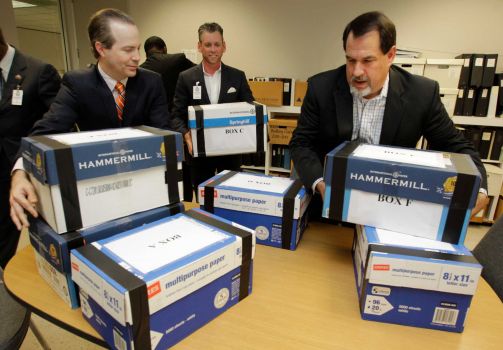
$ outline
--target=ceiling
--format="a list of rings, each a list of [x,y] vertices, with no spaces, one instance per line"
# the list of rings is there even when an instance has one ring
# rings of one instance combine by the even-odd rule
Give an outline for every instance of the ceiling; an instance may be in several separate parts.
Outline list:
[[[16,7],[20,4],[13,3],[15,17],[16,27],[20,28],[51,32],[61,33],[61,24],[59,6],[59,0],[21,0],[25,5],[21,4],[21,6],[35,5],[36,6],[24,7]]]

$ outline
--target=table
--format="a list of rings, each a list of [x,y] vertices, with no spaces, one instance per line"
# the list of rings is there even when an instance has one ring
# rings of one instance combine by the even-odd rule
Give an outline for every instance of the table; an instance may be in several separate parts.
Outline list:
[[[359,311],[352,265],[351,250],[353,229],[315,222],[310,224],[296,251],[291,251],[257,245],[254,264],[253,291],[251,295],[176,345],[173,349],[238,349],[242,350],[251,349],[354,349],[450,349],[500,349],[503,342],[503,304],[485,281],[481,278],[465,324],[465,330],[462,334],[361,320]],[[7,288],[18,300],[43,317],[74,333],[98,344],[105,345],[101,338],[82,317],[79,310],[71,310],[37,274],[32,247],[27,247],[17,253],[8,265],[4,275]]]

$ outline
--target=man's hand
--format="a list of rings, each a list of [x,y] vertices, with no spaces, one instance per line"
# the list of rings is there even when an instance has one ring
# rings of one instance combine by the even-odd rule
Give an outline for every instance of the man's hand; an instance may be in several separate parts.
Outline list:
[[[487,195],[483,193],[479,192],[478,195],[476,203],[472,211],[471,216],[472,218],[479,212],[487,206],[489,202],[489,199]]]
[[[323,180],[316,184],[316,191],[320,193],[322,198],[322,200],[324,200],[325,188],[325,183]]]
[[[192,142],[191,133],[189,129],[183,136],[189,152],[192,157],[193,154],[193,146]]]
[[[16,170],[13,174],[11,179],[10,202],[10,215],[18,230],[20,230],[24,227],[29,227],[28,217],[25,211],[37,218],[38,214],[35,207],[38,200],[33,186],[29,180],[26,174],[23,170]]]

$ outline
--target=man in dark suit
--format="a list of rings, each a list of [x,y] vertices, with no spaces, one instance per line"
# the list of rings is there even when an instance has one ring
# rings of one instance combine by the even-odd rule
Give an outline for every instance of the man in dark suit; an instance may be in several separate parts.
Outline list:
[[[138,67],[140,58],[140,42],[138,29],[131,17],[121,11],[113,9],[103,9],[92,15],[88,28],[89,37],[98,64],[90,68],[71,72],[64,75],[61,88],[47,113],[33,127],[30,135],[67,132],[72,130],[75,125],[82,131],[131,126],[146,125],[162,128],[168,128],[168,108],[162,80],[158,74]],[[18,228],[29,225],[24,210],[37,217],[35,207],[37,196],[19,161],[15,167],[12,177],[10,201],[12,219]]]
[[[145,62],[140,67],[159,73],[162,78],[167,96],[169,111],[172,112],[175,89],[179,74],[186,70],[196,65],[193,62],[186,58],[185,54],[181,53],[171,54],[167,54],[167,48],[164,40],[156,36],[152,36],[147,39],[144,44],[144,48],[147,58]],[[192,186],[190,166],[185,160],[183,163],[183,189],[185,201],[192,201]]]
[[[0,27],[0,265],[3,269],[15,253],[19,239],[20,232],[13,223],[9,215],[10,205],[9,206],[10,173],[15,160],[20,144],[21,137],[26,136],[36,121],[40,119],[47,110],[57,93],[60,86],[60,77],[55,68],[51,65],[26,55],[7,43]]]
[[[488,203],[486,172],[478,154],[473,147],[454,126],[440,100],[438,82],[422,77],[416,76],[392,65],[396,50],[396,33],[394,24],[383,14],[378,12],[370,12],[359,16],[348,24],[343,35],[343,42],[346,55],[346,64],[336,69],[315,75],[308,80],[308,89],[303,104],[297,127],[293,134],[290,144],[291,154],[298,174],[304,185],[323,196],[325,188],[323,178],[323,163],[325,155],[343,141],[356,140],[373,144],[393,145],[414,148],[421,137],[425,137],[431,149],[470,154],[482,176],[482,185],[473,214],[481,210]]]
[[[151,36],[144,42],[144,48],[146,55],[146,60],[140,67],[159,73],[163,79],[164,87],[167,95],[168,105],[171,113],[173,102],[177,80],[180,73],[196,65],[186,57],[184,53],[168,54],[166,44],[162,38],[155,36]]]
[[[198,33],[199,37],[198,48],[203,58],[201,64],[183,72],[179,76],[175,92],[174,107],[171,116],[171,128],[182,133],[189,152],[192,156],[192,141],[190,131],[188,127],[188,106],[220,103],[243,102],[252,102],[254,98],[247,82],[244,72],[221,63],[221,58],[226,49],[222,27],[216,23],[205,23],[199,27]],[[213,176],[217,172],[223,170],[240,170],[241,162],[241,155],[222,156],[199,158],[192,158],[191,174],[193,187],[197,195],[197,186],[202,182]]]

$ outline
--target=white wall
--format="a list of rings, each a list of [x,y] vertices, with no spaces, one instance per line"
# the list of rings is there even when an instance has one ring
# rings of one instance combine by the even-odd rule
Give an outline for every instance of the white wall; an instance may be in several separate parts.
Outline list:
[[[499,53],[498,71],[503,71],[503,47],[501,17],[503,13],[503,0],[404,0],[400,1],[392,0],[371,1],[359,0],[344,1],[330,0],[220,0],[203,1],[191,0],[152,0],[147,2],[136,0],[128,0],[129,12],[137,22],[143,40],[152,35],[163,36],[171,53],[197,47],[197,27],[204,22],[215,21],[222,25],[227,46],[224,62],[244,70],[248,76],[286,76],[302,79],[321,71],[333,68],[344,63],[344,53],[342,47],[342,31],[349,21],[363,12],[377,10],[384,12],[397,25],[397,46],[425,51],[425,57],[446,58],[465,52]]]
[[[11,0],[0,0],[0,26],[2,29],[3,35],[7,42],[17,47],[18,45],[18,40],[15,22],[13,9]]]
[[[49,62],[62,74],[65,72],[64,57],[62,45],[61,33],[56,33],[41,31],[22,28],[18,28],[18,34],[20,45],[18,46],[21,51],[26,54],[39,59],[45,62]]]

